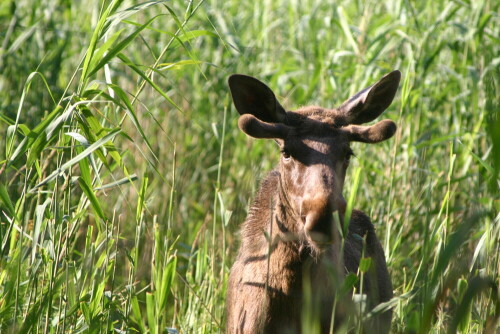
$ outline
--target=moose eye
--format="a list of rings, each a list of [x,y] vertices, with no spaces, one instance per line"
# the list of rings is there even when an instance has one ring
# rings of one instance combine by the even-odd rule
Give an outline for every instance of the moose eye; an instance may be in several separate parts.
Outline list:
[[[283,156],[284,160],[288,160],[292,157],[291,156],[288,151],[283,149],[282,151],[281,149],[282,158]]]

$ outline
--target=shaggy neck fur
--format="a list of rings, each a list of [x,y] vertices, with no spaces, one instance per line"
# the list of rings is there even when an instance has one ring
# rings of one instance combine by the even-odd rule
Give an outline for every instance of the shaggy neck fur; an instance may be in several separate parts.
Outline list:
[[[268,327],[279,325],[296,329],[300,322],[302,306],[302,295],[304,279],[311,281],[312,286],[317,287],[316,291],[333,290],[334,283],[330,278],[333,271],[340,271],[331,264],[340,262],[331,259],[339,259],[340,249],[336,252],[332,246],[323,251],[319,251],[308,244],[298,227],[294,220],[299,218],[290,209],[286,199],[280,191],[280,175],[278,171],[272,171],[263,182],[242,229],[243,252],[239,253],[238,263],[246,264],[243,268],[243,285],[253,286],[253,300],[259,300],[256,309],[252,311],[262,315],[260,324],[264,333],[272,333],[275,329]],[[331,297],[326,301],[320,301],[326,309],[331,309]],[[265,320],[269,318],[274,319],[270,326]],[[290,319],[295,319],[296,323],[290,323]],[[324,261],[324,255],[327,255],[328,261]],[[278,320],[283,316],[283,322]]]

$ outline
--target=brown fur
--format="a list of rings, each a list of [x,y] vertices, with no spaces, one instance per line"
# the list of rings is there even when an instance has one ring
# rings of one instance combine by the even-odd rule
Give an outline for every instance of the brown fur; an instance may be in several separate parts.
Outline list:
[[[337,326],[352,312],[349,293],[336,303],[335,319],[331,319],[336,294],[346,273],[357,273],[361,257],[371,257],[373,265],[364,278],[362,290],[368,297],[369,309],[392,298],[392,287],[382,249],[369,218],[360,211],[353,209],[342,253],[340,231],[335,225],[334,212],[338,213],[340,223],[344,221],[346,202],[342,195],[344,179],[352,151],[349,147],[349,141],[379,142],[393,136],[396,127],[392,121],[382,121],[370,127],[357,126],[359,118],[364,121],[378,116],[392,101],[399,81],[398,73],[393,72],[373,86],[357,94],[338,109],[329,110],[314,106],[287,112],[280,106],[269,88],[255,79],[244,76],[232,76],[229,82],[234,101],[240,114],[240,128],[248,134],[257,138],[274,138],[280,146],[282,157],[278,167],[264,179],[241,230],[242,244],[230,274],[227,299],[227,333],[301,333],[301,321],[306,301],[312,303],[309,310],[318,319],[322,333],[328,333],[333,320]],[[391,310],[370,320],[368,332],[386,333],[390,330]],[[347,106],[351,106],[356,115],[351,114]],[[309,297],[305,298],[305,291],[311,291]]]

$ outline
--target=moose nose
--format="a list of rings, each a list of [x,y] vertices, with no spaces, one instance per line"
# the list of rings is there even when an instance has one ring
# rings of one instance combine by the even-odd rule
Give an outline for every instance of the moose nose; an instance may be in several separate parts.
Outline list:
[[[304,225],[304,229],[309,232],[319,233],[329,235],[332,233],[333,225],[333,212],[338,211],[341,219],[343,218],[346,208],[346,203],[343,197],[338,198],[332,194],[324,193],[318,193],[313,196],[306,196],[302,204],[301,214]]]
[[[329,222],[332,211],[332,206],[330,203],[330,198],[325,194],[315,194],[315,196],[307,197],[304,199],[302,207],[302,217],[304,225],[305,230],[309,232],[317,232],[322,233],[329,234],[330,225]]]

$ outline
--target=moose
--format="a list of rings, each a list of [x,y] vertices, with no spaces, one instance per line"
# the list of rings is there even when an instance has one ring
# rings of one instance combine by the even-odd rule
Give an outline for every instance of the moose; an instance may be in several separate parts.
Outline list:
[[[269,87],[253,77],[238,74],[230,75],[228,82],[235,107],[240,115],[238,122],[239,128],[248,135],[255,138],[274,139],[281,152],[280,164],[264,178],[241,229],[241,246],[229,277],[227,296],[227,333],[302,333],[302,316],[305,306],[309,305],[317,319],[321,333],[327,333],[345,323],[353,303],[349,295],[345,294],[342,300],[338,300],[339,287],[348,273],[358,274],[361,258],[371,258],[371,265],[356,288],[366,295],[367,307],[373,307],[392,298],[392,286],[383,251],[371,221],[363,212],[354,209],[347,212],[347,203],[342,194],[347,169],[352,152],[350,142],[378,143],[392,137],[396,130],[396,124],[390,120],[383,120],[371,126],[359,125],[375,119],[392,103],[402,74],[396,70],[386,75],[373,85],[354,95],[335,110],[310,105],[294,111],[285,111]],[[390,309],[368,318],[366,326],[368,333],[386,333],[390,330],[392,313]],[[341,235],[346,215],[350,216],[345,235]],[[306,295],[312,303],[306,304]]]

